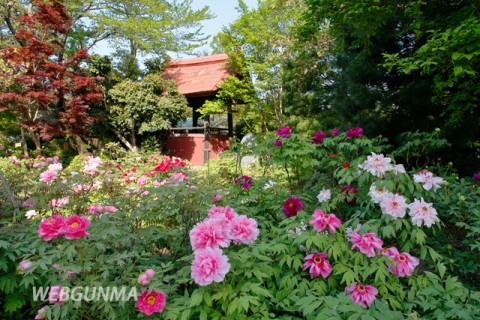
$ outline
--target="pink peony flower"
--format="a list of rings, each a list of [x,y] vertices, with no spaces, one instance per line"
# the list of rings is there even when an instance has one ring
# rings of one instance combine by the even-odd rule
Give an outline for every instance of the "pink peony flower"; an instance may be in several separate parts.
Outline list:
[[[25,208],[27,208],[35,206],[36,202],[34,199],[27,199],[29,200],[26,200],[22,203],[22,207]]]
[[[311,138],[311,142],[314,144],[321,144],[326,137],[326,134],[322,131],[321,130],[314,134],[315,135]]]
[[[139,276],[138,281],[142,286],[145,286],[149,284],[149,280],[148,276],[144,273]]]
[[[89,236],[89,233],[86,232],[86,230],[90,224],[90,220],[85,216],[80,217],[76,215],[69,217],[65,219],[64,224],[62,229],[66,239],[70,240],[75,239],[79,239],[85,236]]]
[[[148,183],[148,179],[144,177],[140,177],[139,179],[138,177],[137,184],[137,185],[141,185],[140,186],[144,185]]]
[[[66,296],[62,286],[58,285],[56,286],[52,286],[50,289],[48,297],[50,304],[57,304],[61,305],[66,298]]]
[[[378,290],[374,287],[369,285],[365,285],[358,282],[356,282],[347,287],[346,290],[347,294],[349,294],[353,302],[359,304],[364,308],[368,308],[374,300],[376,295],[378,294]]]
[[[379,254],[393,258],[394,256],[399,254],[398,249],[394,247],[389,247],[391,248],[383,248],[380,250],[378,250]]]
[[[396,194],[391,194],[391,193],[386,196],[380,201],[380,206],[383,214],[390,215],[395,219],[404,217],[406,213],[406,210],[408,207],[406,200],[403,196]]]
[[[256,220],[248,217],[244,215],[239,215],[231,220],[229,224],[230,228],[230,236],[231,240],[235,243],[251,244],[256,240],[259,234],[259,231]]]
[[[291,136],[291,128],[288,126],[283,127],[279,128],[276,134],[277,135],[281,137],[288,138],[292,137]]]
[[[146,315],[151,315],[156,312],[160,313],[164,310],[166,303],[166,295],[162,292],[157,292],[153,290],[151,291],[141,291],[141,295],[139,296],[135,306],[138,310]]]
[[[29,270],[32,266],[33,265],[31,261],[27,260],[24,260],[20,262],[18,268],[17,266],[17,270],[21,271],[25,271]]]
[[[230,243],[230,240],[227,220],[223,218],[208,218],[203,221],[195,225],[190,232],[190,240],[192,247],[194,251],[203,249],[207,248],[211,248],[228,247]]]
[[[150,279],[153,278],[155,273],[153,269],[148,269],[145,271],[145,275]]]
[[[274,141],[274,146],[277,147],[279,147],[283,145],[282,141],[280,139],[276,139],[275,143]]]
[[[285,201],[283,208],[283,210],[286,216],[289,217],[295,216],[303,207],[303,204],[301,200],[297,197],[291,197]]]
[[[339,132],[339,130],[340,129],[336,128],[332,130],[331,129],[330,134],[332,136],[338,136]]]
[[[429,190],[433,188],[434,191],[436,191],[444,181],[443,178],[433,176],[433,173],[428,171],[429,170],[424,170],[416,174],[413,175],[414,181],[418,183],[423,183],[423,188],[428,191]]]
[[[37,314],[34,319],[35,320],[42,320],[44,319],[43,315],[45,311],[45,310],[46,309],[42,308],[40,309],[39,309]]]
[[[332,233],[336,232],[336,229],[340,227],[341,223],[340,219],[339,219],[333,214],[326,214],[321,210],[314,210],[313,218],[308,222],[314,227],[314,229],[318,232],[322,232],[327,226],[329,232]]]
[[[217,248],[216,249],[208,248],[207,249],[196,251],[194,260],[192,263],[191,275],[195,282],[201,286],[209,285],[213,282],[220,282],[224,279],[226,274],[229,272],[230,266],[228,262],[228,257],[222,254],[221,250]]]
[[[217,203],[221,201],[222,200],[222,196],[219,194],[215,194],[213,198],[213,203]]]
[[[242,188],[248,190],[252,184],[253,181],[251,177],[249,176],[243,175],[235,180],[235,184],[241,184]]]
[[[310,268],[309,273],[311,277],[317,277],[321,275],[325,279],[329,276],[332,271],[332,268],[330,264],[326,259],[328,257],[328,253],[316,253],[307,255],[304,259],[306,261],[303,265],[303,270]]]
[[[419,259],[410,255],[411,254],[405,253],[398,254],[397,250],[397,254],[393,254],[393,263],[388,264],[390,272],[400,277],[411,276],[415,268],[415,267],[419,265]]]
[[[349,129],[346,134],[346,138],[349,140],[355,137],[362,137],[363,135],[363,129],[358,127],[354,127],[350,129]]]
[[[437,212],[435,208],[432,207],[432,203],[427,203],[421,197],[421,200],[415,199],[414,202],[409,205],[409,209],[410,209],[409,213],[412,219],[412,223],[420,227],[424,224],[425,226],[430,227],[435,223],[440,221],[437,216]]]
[[[57,215],[54,216],[46,219],[41,222],[39,226],[38,233],[39,237],[43,237],[45,241],[50,241],[50,240],[58,237],[64,234],[63,227],[65,219],[64,217]]]
[[[380,250],[382,249],[383,241],[377,238],[377,235],[374,233],[367,233],[363,235],[359,235],[356,231],[351,232],[349,241],[353,243],[352,250],[357,249],[368,257],[375,257],[375,249]]]
[[[66,206],[69,202],[68,196],[63,198],[53,199],[50,202],[50,206],[53,207],[62,207]]]
[[[50,183],[54,181],[57,177],[57,172],[55,171],[48,170],[40,174],[40,181],[46,183]]]
[[[222,218],[224,219],[231,220],[237,216],[237,214],[233,209],[228,206],[222,207],[213,205],[209,210],[208,214],[208,218]]]
[[[56,171],[54,172],[60,171],[64,168],[63,167],[61,163],[53,163],[55,164],[51,164],[48,166],[48,170],[51,171]]]
[[[391,159],[381,154],[378,155],[372,152],[372,155],[368,156],[366,160],[364,162],[362,166],[363,169],[373,175],[379,177],[383,177],[387,171],[389,171],[393,170],[393,167],[391,163]]]

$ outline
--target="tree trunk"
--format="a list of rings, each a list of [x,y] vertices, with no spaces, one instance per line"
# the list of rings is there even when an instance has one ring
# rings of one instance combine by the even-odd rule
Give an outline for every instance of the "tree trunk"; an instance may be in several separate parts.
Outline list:
[[[88,146],[79,135],[73,135],[73,139],[75,144],[75,147],[79,155],[84,155],[88,154]]]
[[[21,137],[21,141],[24,153],[24,156],[28,156],[28,152],[25,136],[24,130],[20,125]]]
[[[29,129],[29,133],[35,145],[36,150],[38,154],[41,154],[41,142],[40,138],[33,129]]]
[[[112,131],[125,146],[131,151],[137,151],[137,150],[136,146],[132,146],[132,144],[130,144],[126,138],[117,131],[113,129],[112,130]]]

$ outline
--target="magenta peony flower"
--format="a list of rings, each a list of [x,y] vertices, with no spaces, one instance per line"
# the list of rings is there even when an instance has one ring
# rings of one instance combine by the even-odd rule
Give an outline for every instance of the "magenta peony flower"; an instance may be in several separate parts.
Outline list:
[[[297,197],[291,197],[285,201],[283,208],[283,210],[286,216],[289,217],[295,216],[298,212],[298,211],[302,210],[303,206],[303,204],[301,200]]]
[[[208,248],[207,249],[196,251],[194,260],[192,263],[191,275],[195,282],[201,286],[210,285],[213,281],[218,282],[223,281],[230,268],[230,264],[228,262],[228,257],[222,254],[221,250],[217,248],[216,249]]]
[[[208,218],[220,218],[229,220],[231,220],[238,215],[237,214],[233,209],[228,206],[222,207],[213,205],[209,210],[208,214]]]
[[[325,279],[329,276],[332,271],[332,268],[330,264],[326,259],[328,257],[328,253],[316,253],[307,255],[304,259],[306,261],[303,265],[303,270],[310,268],[309,273],[311,277],[317,277],[321,275]]]
[[[336,232],[336,229],[340,227],[341,223],[340,219],[339,219],[333,214],[326,214],[321,210],[314,210],[313,218],[308,222],[312,225],[317,232],[322,232],[327,226],[328,228],[328,232],[332,233]]]
[[[472,179],[475,181],[480,181],[480,173],[476,173],[478,174],[473,174]]]
[[[40,181],[46,183],[50,183],[54,181],[57,177],[57,172],[55,171],[48,170],[40,174]]]
[[[50,241],[50,240],[58,237],[64,234],[63,227],[65,219],[64,217],[57,215],[54,216],[46,219],[41,222],[39,226],[38,233],[39,237],[43,237],[45,241]]]
[[[66,239],[70,240],[75,239],[79,239],[85,236],[89,236],[86,230],[91,223],[87,216],[80,217],[75,215],[66,218],[63,225],[62,229]]]
[[[235,243],[251,244],[256,240],[259,234],[259,231],[256,220],[248,217],[244,215],[239,215],[231,220],[229,226],[230,224],[230,236],[231,240]]]
[[[276,139],[275,143],[274,141],[274,146],[277,147],[279,147],[283,145],[282,141],[280,139]]]
[[[353,302],[359,304],[363,307],[368,308],[374,300],[376,295],[378,294],[378,290],[374,287],[369,285],[360,284],[359,282],[356,282],[347,287],[346,290],[347,294],[349,294]]]
[[[339,132],[339,130],[340,129],[336,128],[332,130],[331,129],[330,134],[332,136],[338,136]]]
[[[322,131],[321,130],[314,134],[315,135],[311,138],[311,142],[314,144],[321,144],[326,137],[326,134]]]
[[[242,188],[246,189],[248,190],[252,184],[253,182],[252,178],[249,176],[243,175],[235,180],[235,184],[241,184]]]
[[[363,135],[363,129],[358,127],[354,127],[350,129],[349,129],[346,134],[346,138],[350,140],[351,139],[354,137],[362,137]]]
[[[228,224],[228,220],[224,218],[208,218],[203,221],[195,225],[190,232],[190,240],[192,247],[194,251],[209,248],[229,247],[230,241]]]
[[[384,196],[380,202],[380,206],[383,214],[390,215],[395,219],[404,217],[406,213],[406,209],[408,208],[405,197],[397,194],[392,194],[390,193]]]
[[[61,305],[66,298],[66,296],[62,286],[58,285],[56,286],[52,286],[50,289],[48,297],[50,304],[57,304]]]
[[[166,295],[162,292],[157,292],[153,290],[151,291],[141,291],[141,295],[139,296],[135,306],[138,310],[146,315],[151,315],[156,312],[160,313],[164,310],[166,303]]]
[[[424,224],[425,226],[430,227],[435,223],[440,221],[437,216],[437,212],[435,208],[433,208],[432,203],[427,203],[421,197],[421,200],[415,199],[414,202],[409,205],[409,209],[410,209],[409,213],[412,219],[412,223],[420,227]]]
[[[383,241],[377,238],[377,235],[374,233],[367,233],[363,235],[359,235],[357,232],[353,231],[350,235],[349,241],[353,243],[352,250],[358,249],[361,252],[367,255],[367,257],[375,257],[375,249],[380,250],[382,249]]]
[[[391,273],[396,275],[400,277],[411,276],[416,266],[418,266],[420,262],[418,258],[414,257],[409,254],[404,252],[399,255],[397,250],[397,254],[393,254],[393,258],[394,262],[390,264],[387,264]]]
[[[288,138],[292,137],[291,136],[291,128],[288,126],[283,127],[279,128],[276,134],[277,135],[281,137]]]

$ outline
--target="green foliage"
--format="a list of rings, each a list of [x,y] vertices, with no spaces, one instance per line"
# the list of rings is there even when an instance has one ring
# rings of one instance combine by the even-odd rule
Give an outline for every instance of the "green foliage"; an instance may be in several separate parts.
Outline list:
[[[163,79],[161,74],[148,74],[144,79],[135,82],[130,80],[126,80],[113,87],[109,92],[111,101],[109,109],[109,119],[116,132],[129,137],[130,147],[136,148],[137,144],[137,135],[145,134],[167,129],[178,121],[184,119],[187,109],[187,103],[185,97],[178,94],[172,83]]]

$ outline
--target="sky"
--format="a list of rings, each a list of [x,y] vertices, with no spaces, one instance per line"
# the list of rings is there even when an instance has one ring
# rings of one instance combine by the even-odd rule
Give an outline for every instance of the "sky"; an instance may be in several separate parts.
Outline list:
[[[206,51],[210,53],[211,49],[209,45],[213,37],[221,31],[223,27],[229,25],[239,17],[239,13],[236,9],[238,2],[237,0],[193,0],[192,5],[193,9],[199,9],[208,6],[210,10],[216,17],[202,22],[204,26],[202,32],[210,37],[207,41],[206,45],[196,50],[200,52]],[[105,55],[112,53],[112,50],[107,45],[106,40],[92,49],[90,53],[95,53]],[[255,8],[257,4],[257,0],[244,0],[249,8]],[[171,58],[181,58],[184,56],[179,56]]]

